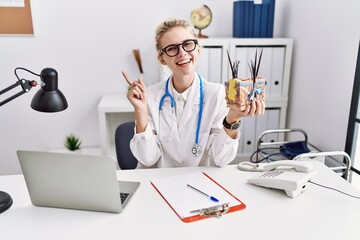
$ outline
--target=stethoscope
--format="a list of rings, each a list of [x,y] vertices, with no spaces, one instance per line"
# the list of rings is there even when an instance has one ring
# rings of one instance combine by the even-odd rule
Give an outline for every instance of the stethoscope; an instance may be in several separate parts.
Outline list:
[[[201,123],[203,108],[203,104],[204,92],[202,79],[198,73],[199,78],[200,90],[200,104],[198,120],[197,125],[195,143],[191,150],[192,154],[196,156],[200,156],[202,149],[200,145],[199,144],[199,135]],[[170,98],[172,112],[174,112],[175,102],[175,101],[174,97],[170,94],[169,89],[169,85],[170,77],[169,77],[166,82],[164,95],[161,98],[159,104],[159,114],[162,110],[162,107],[166,97]]]

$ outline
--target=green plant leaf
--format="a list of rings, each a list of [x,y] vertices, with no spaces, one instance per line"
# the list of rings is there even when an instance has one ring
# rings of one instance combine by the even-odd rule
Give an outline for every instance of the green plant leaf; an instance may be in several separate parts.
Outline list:
[[[73,134],[71,134],[66,136],[64,142],[64,146],[71,151],[75,151],[80,149],[81,147],[81,142],[80,138]]]

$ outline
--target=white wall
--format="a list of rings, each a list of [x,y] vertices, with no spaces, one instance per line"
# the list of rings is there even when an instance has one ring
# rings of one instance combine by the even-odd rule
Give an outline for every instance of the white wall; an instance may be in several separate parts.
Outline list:
[[[213,11],[214,19],[212,23],[203,33],[212,36],[232,36],[232,0],[153,0],[123,1],[111,0],[103,1],[81,0],[74,1],[66,0],[30,0],[35,34],[29,37],[9,36],[0,36],[0,90],[17,81],[12,71],[20,65],[38,73],[45,67],[54,67],[59,73],[59,87],[68,99],[69,107],[66,111],[54,114],[39,113],[28,107],[37,89],[1,107],[0,112],[0,174],[8,174],[21,173],[16,156],[16,149],[48,150],[61,148],[65,134],[74,133],[81,136],[84,147],[99,147],[99,135],[97,105],[101,95],[109,93],[124,93],[127,87],[119,71],[126,70],[133,77],[137,77],[138,71],[131,49],[139,48],[142,56],[145,82],[150,84],[159,80],[159,68],[156,60],[154,44],[154,32],[157,25],[167,17],[176,16],[189,19],[189,13],[194,8],[206,3]],[[344,149],[352,83],[354,78],[356,53],[359,39],[359,28],[355,26],[359,21],[360,2],[353,0],[344,1],[338,0],[327,1],[323,0],[277,0],[275,20],[274,37],[292,37],[295,42],[293,69],[289,111],[289,127],[300,127],[308,130],[311,142],[324,149]]]
[[[355,69],[360,37],[360,0],[304,0],[300,1],[292,0],[282,0],[282,12],[283,21],[277,26],[283,34],[295,39],[291,86],[288,124],[292,127],[299,127],[305,129],[308,133],[310,141],[324,151],[339,150],[344,150],[345,145],[351,97],[355,73]]]
[[[167,17],[175,16],[190,19],[191,10],[206,3],[213,11],[214,22],[203,32],[209,35],[219,35],[230,36],[232,32],[232,1],[200,0],[158,0],[150,1],[146,0],[130,1],[108,0],[104,1],[86,0],[71,1],[67,0],[31,0],[31,5],[34,29],[35,35],[30,37],[8,36],[0,36],[0,90],[16,82],[16,78],[13,72],[15,68],[21,66],[29,69],[38,73],[45,67],[53,67],[59,72],[59,88],[67,98],[70,107],[64,112],[53,114],[40,113],[32,110],[29,105],[37,89],[32,89],[31,92],[1,107],[0,112],[0,174],[8,174],[21,173],[15,150],[22,149],[47,150],[62,148],[64,136],[73,132],[81,137],[85,148],[100,146],[97,107],[100,97],[104,94],[126,92],[127,85],[121,74],[121,70],[126,70],[134,79],[138,74],[138,69],[132,54],[132,49],[139,48],[142,56],[145,82],[149,84],[159,81],[159,66],[156,59],[154,35],[156,26]],[[11,94],[17,93],[21,89],[15,89]],[[7,96],[1,95],[0,101]],[[35,76],[29,79],[38,80]],[[28,75],[19,75],[23,77]]]

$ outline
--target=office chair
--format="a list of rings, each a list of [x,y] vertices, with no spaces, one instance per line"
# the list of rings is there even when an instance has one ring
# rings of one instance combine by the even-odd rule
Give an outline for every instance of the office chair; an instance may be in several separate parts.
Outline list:
[[[137,160],[133,155],[130,149],[130,141],[132,138],[134,134],[134,129],[135,123],[136,122],[132,121],[130,122],[126,122],[121,124],[116,128],[115,135],[115,143],[117,159],[120,169],[135,169],[137,165],[138,161]]]

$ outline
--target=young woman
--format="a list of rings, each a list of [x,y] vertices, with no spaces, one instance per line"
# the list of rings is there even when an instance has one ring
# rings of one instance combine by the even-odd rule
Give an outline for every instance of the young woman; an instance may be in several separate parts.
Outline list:
[[[198,43],[194,28],[184,20],[171,18],[166,20],[157,27],[155,40],[160,64],[167,65],[173,73],[166,81],[161,81],[147,88],[141,79],[132,81],[125,72],[121,72],[130,86],[127,96],[134,108],[136,119],[135,133],[130,145],[133,155],[139,160],[138,168],[149,167],[165,167],[198,166],[210,165],[223,166],[234,160],[238,147],[240,134],[239,127],[242,117],[260,115],[265,112],[265,103],[261,100],[256,100],[243,111],[241,111],[235,107],[227,108],[225,97],[225,89],[222,84],[208,82],[197,73],[195,69],[201,49]]]

